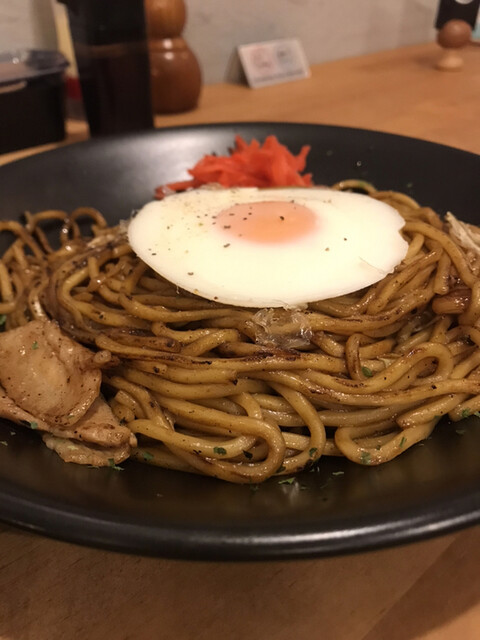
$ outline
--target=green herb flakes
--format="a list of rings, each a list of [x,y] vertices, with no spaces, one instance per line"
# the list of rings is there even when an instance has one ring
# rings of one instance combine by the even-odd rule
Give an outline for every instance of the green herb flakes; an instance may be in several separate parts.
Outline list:
[[[361,455],[361,463],[365,465],[367,465],[371,464],[371,456],[369,452],[367,451],[363,451]]]
[[[29,428],[33,430],[37,430],[38,428],[38,423],[36,422],[30,422],[29,424]]]
[[[215,454],[220,455],[225,455],[227,452],[225,448],[221,447],[214,447],[213,450]]]
[[[35,350],[39,348],[39,345],[37,341],[34,341],[32,344],[32,349]]]
[[[6,441],[5,441],[0,441],[0,445],[6,446],[7,448],[8,444]]]
[[[341,471],[336,471],[332,472],[332,476],[343,476],[345,472],[340,470]]]
[[[315,447],[313,447],[309,449],[309,457],[311,458],[315,457],[315,456],[317,452],[317,448]]]
[[[295,481],[295,477],[289,477],[291,478],[286,478],[278,481],[278,484],[281,485],[292,485]]]
[[[468,418],[471,414],[471,410],[468,408],[466,408],[462,410],[461,414],[461,418],[463,419]]]
[[[361,370],[362,370],[363,375],[368,378],[369,378],[373,377],[373,373],[371,369],[365,366],[362,366]]]
[[[6,322],[7,316],[4,314],[0,314],[0,326],[4,326]]]
[[[121,467],[115,464],[115,462],[113,458],[109,458],[108,461],[109,467],[116,471],[122,471],[125,470]]]
[[[402,437],[399,443],[399,448],[403,448],[407,441],[405,437]]]
[[[143,451],[142,454],[143,459],[146,461],[151,461],[154,457],[151,453],[147,451]]]
[[[460,428],[458,428],[455,430],[458,435],[464,435],[466,433],[466,429]]]

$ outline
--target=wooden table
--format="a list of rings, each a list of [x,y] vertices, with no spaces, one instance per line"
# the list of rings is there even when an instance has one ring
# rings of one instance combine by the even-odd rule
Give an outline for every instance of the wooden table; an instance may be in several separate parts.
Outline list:
[[[1,526],[0,537],[0,640],[159,640],[274,640],[286,640],[294,637],[327,640],[477,640],[480,636],[480,530],[475,528],[422,543],[355,556],[304,561],[241,564],[192,563],[126,556],[57,542]],[[457,73],[437,72],[433,66],[439,50],[431,44],[315,66],[310,79],[253,91],[241,86],[222,84],[205,87],[199,108],[191,113],[157,118],[157,127],[204,122],[260,120],[324,123],[364,127],[420,137],[480,153],[480,49],[473,47],[465,51],[465,69]],[[84,123],[68,122],[69,142],[87,137]],[[49,147],[0,156],[0,164]]]

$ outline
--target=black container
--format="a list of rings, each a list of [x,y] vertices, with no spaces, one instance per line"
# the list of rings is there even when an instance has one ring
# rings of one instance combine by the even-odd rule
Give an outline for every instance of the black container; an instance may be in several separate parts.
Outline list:
[[[96,135],[136,131],[153,127],[153,119],[150,86],[150,74],[143,0],[61,0],[68,8],[70,26],[86,114],[91,134]]]
[[[435,26],[437,29],[441,29],[445,23],[453,19],[462,20],[466,22],[474,29],[475,27],[480,6],[480,0],[470,0],[470,2],[462,3],[456,0],[440,0],[437,12]]]
[[[65,136],[65,102],[63,73],[68,63],[61,53],[54,51],[24,50],[20,51],[0,53],[0,154],[25,148],[62,140]]]

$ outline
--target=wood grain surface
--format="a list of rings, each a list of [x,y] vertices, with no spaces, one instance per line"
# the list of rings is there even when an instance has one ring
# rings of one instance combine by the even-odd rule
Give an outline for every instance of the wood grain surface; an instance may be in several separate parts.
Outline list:
[[[357,555],[326,559],[246,564],[197,563],[144,558],[85,548],[36,536],[0,525],[0,640],[151,640],[217,640],[288,640],[295,637],[328,640],[477,640],[480,636],[480,528],[475,528],[412,545]],[[157,117],[156,127],[201,123],[262,120],[334,124],[369,128],[423,138],[480,153],[480,47],[471,47],[464,51],[465,67],[459,73],[438,72],[433,66],[441,53],[433,43],[315,66],[309,79],[257,90],[238,85],[221,84],[204,87],[199,108],[187,114]],[[82,121],[69,121],[67,144],[87,137],[87,127]],[[46,146],[0,156],[1,164],[53,147]]]

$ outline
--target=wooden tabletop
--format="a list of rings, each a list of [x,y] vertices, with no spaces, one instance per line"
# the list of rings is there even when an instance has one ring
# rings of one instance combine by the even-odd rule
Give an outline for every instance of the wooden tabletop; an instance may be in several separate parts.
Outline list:
[[[142,558],[74,546],[0,526],[0,640],[165,640],[285,640],[298,637],[326,640],[475,640],[480,638],[480,530],[476,528],[408,546],[345,557],[312,560],[245,564],[195,563]],[[480,153],[480,48],[472,46],[464,52],[465,66],[461,72],[439,72],[433,68],[440,51],[432,43],[315,66],[309,79],[256,90],[237,85],[220,84],[204,88],[199,108],[187,114],[156,117],[157,127],[197,123],[256,120],[306,122],[363,127],[419,137]],[[68,122],[68,143],[87,137],[84,122]],[[48,146],[0,156],[0,164],[52,147]]]

